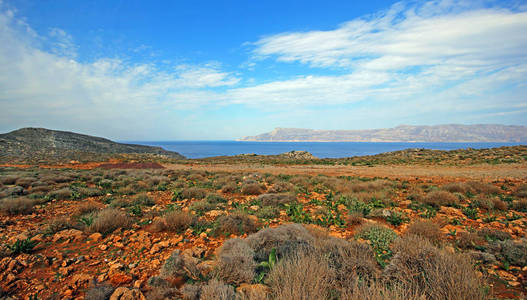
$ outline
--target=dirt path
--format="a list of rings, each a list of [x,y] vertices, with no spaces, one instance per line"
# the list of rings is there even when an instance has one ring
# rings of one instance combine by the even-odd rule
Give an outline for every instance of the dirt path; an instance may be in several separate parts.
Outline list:
[[[243,164],[230,165],[226,164],[212,164],[208,165],[198,164],[193,165],[173,164],[165,164],[166,169],[185,170],[199,170],[231,172],[258,172],[276,174],[292,174],[290,175],[302,174],[313,175],[322,174],[330,176],[352,176],[375,177],[383,177],[405,179],[427,178],[440,180],[445,179],[481,179],[491,181],[496,180],[513,179],[515,180],[527,178],[527,164],[476,165],[468,166],[430,166],[408,165],[375,166],[371,167],[363,166],[331,166],[309,165],[275,166],[267,165]]]

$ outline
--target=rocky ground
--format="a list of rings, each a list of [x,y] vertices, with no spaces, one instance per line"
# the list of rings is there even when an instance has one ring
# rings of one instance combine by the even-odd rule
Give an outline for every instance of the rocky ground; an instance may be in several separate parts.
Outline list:
[[[331,166],[324,166],[328,172],[289,172],[290,165],[266,166],[207,168],[206,163],[166,165],[164,169],[138,169],[137,165],[112,161],[103,169],[99,163],[63,165],[59,168],[28,166],[5,166],[0,169],[0,244],[0,275],[1,299],[234,299],[296,298],[284,292],[290,285],[327,299],[355,299],[362,294],[387,296],[386,289],[404,299],[432,298],[464,299],[460,296],[441,294],[431,287],[419,285],[419,279],[411,277],[406,284],[414,294],[401,294],[393,280],[403,282],[414,266],[405,262],[405,271],[400,271],[406,242],[426,252],[416,252],[411,261],[422,262],[418,258],[439,259],[434,265],[451,264],[443,274],[467,261],[469,267],[452,273],[452,286],[443,289],[465,291],[472,298],[523,298],[527,293],[527,180],[524,163],[516,163],[517,172],[502,177],[500,168],[509,169],[510,163],[477,165],[497,176],[472,176],[461,168],[443,176],[435,176],[432,168],[420,175],[397,176],[399,167],[408,172],[412,165],[386,167],[391,173],[372,172],[370,167],[362,167],[361,172],[331,172]],[[291,253],[308,253],[319,262],[329,255],[332,263],[346,256],[345,261],[324,271],[335,279],[325,287],[299,286],[289,279],[304,274],[288,273],[288,263],[305,263],[306,257],[291,259]],[[344,269],[359,276],[341,279]],[[371,264],[350,263],[360,257]],[[418,270],[427,270],[425,259]],[[352,282],[362,286],[346,286],[344,282]],[[438,275],[430,271],[429,282]],[[139,165],[144,168],[159,165]]]

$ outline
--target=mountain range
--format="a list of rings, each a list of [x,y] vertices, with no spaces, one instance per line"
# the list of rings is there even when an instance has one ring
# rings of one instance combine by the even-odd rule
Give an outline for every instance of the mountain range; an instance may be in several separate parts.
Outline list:
[[[527,126],[521,126],[490,124],[467,125],[455,124],[449,124],[445,125],[425,126],[400,125],[394,128],[361,130],[322,130],[291,128],[277,128],[270,132],[254,136],[249,136],[239,139],[239,141],[291,142],[513,142],[520,143],[527,142]]]

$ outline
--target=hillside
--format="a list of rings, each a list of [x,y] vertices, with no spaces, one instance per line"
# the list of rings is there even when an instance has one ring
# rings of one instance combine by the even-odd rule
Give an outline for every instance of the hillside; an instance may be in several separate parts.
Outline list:
[[[448,125],[424,126],[418,126],[402,125],[394,128],[363,130],[322,130],[287,128],[277,128],[271,132],[262,134],[255,136],[248,136],[239,140],[244,141],[266,141],[289,142],[302,142],[306,141],[315,142],[527,142],[527,126],[513,126],[489,124],[469,125],[450,124]]]
[[[171,158],[182,159],[185,157],[176,152],[167,151],[159,147],[117,143],[104,138],[62,131],[58,131],[41,128],[23,128],[4,134],[0,134],[0,160],[37,160],[41,159],[46,160],[75,160],[98,159],[111,154],[145,154],[156,155]]]

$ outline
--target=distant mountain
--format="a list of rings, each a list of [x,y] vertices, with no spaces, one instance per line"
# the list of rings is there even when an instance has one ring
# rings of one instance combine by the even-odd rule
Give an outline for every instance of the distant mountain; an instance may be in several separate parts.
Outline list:
[[[44,160],[49,159],[76,159],[90,157],[96,155],[119,154],[150,154],[179,159],[185,158],[177,152],[167,151],[160,147],[145,146],[141,145],[117,143],[104,138],[63,131],[58,131],[41,128],[23,128],[4,134],[0,134],[0,158],[5,159],[13,158],[18,160],[22,159],[40,159]]]
[[[255,136],[248,136],[238,140],[242,141],[268,141],[291,142],[303,142],[307,141],[314,142],[518,142],[520,143],[527,142],[527,126],[511,126],[490,124],[470,125],[449,124],[447,125],[425,126],[418,126],[402,125],[394,128],[382,129],[360,130],[322,130],[287,128],[277,128],[271,132],[262,134]]]

